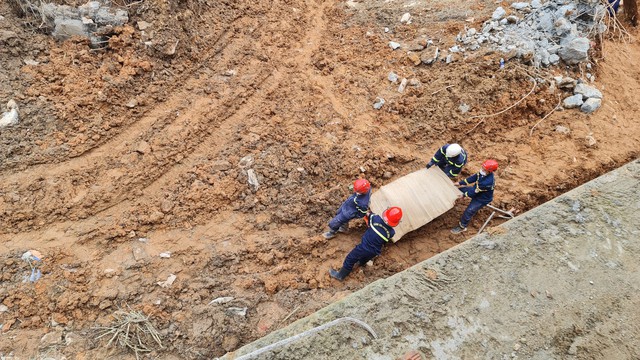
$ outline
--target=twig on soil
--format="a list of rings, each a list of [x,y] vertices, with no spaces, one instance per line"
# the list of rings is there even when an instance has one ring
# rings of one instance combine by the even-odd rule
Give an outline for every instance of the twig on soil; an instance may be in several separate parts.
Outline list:
[[[292,311],[282,320],[279,323],[279,325],[285,322],[294,314],[301,308],[301,305],[299,305]]]
[[[430,94],[433,95],[434,95],[440,92],[448,89],[454,86],[455,85],[451,85],[447,86],[444,88],[438,90]]]
[[[148,317],[141,312],[132,310],[128,311],[118,310],[113,314],[114,320],[113,325],[98,328],[100,333],[95,339],[97,340],[106,336],[110,336],[107,346],[116,345],[133,350],[137,360],[141,353],[145,353],[152,352],[156,347],[163,348],[158,332],[151,323]]]
[[[531,89],[526,95],[516,102],[510,106],[494,114],[480,115],[470,117],[466,120],[470,120],[475,118],[479,118],[483,119],[479,121],[475,126],[465,133],[465,135],[467,135],[477,128],[477,127],[483,123],[484,123],[484,118],[486,118],[496,116],[501,114],[511,109],[519,104],[524,100],[530,95],[532,94],[535,89],[537,85],[537,80],[536,82],[535,78],[531,77],[532,81],[533,81],[533,85]]]
[[[562,100],[560,96],[559,95],[557,105],[548,113],[533,126],[530,131],[530,136],[532,136],[532,134],[535,128],[543,121],[559,108]]]

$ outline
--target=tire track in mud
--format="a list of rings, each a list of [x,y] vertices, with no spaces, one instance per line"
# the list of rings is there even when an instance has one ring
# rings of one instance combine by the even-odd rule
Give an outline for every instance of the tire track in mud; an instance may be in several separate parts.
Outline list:
[[[247,56],[237,56],[254,40],[245,38],[231,40],[223,34],[220,38],[223,46],[212,52],[208,59],[222,54],[213,67],[208,66],[205,60],[193,73],[190,79],[182,83],[183,90],[112,140],[82,156],[69,161],[63,165],[40,165],[18,174],[6,177],[3,181],[12,185],[14,189],[8,196],[19,201],[4,204],[6,209],[2,222],[16,231],[32,230],[53,222],[63,220],[78,221],[109,209],[128,199],[139,198],[142,193],[153,193],[191,166],[197,158],[206,152],[211,153],[211,144],[216,144],[216,151],[224,147],[225,142],[204,141],[208,138],[227,138],[234,128],[230,125],[224,128],[224,137],[209,130],[226,122],[235,123],[250,112],[245,110],[238,116],[233,116],[238,110],[255,108],[259,101],[254,101],[249,107],[244,104],[263,87],[272,72],[264,67],[261,62],[254,59],[247,61]],[[237,61],[239,57],[244,65],[239,72],[243,74],[240,84],[230,85],[218,100],[203,96],[189,99],[189,89],[201,89],[209,80],[206,74],[212,67],[216,72]],[[274,78],[270,83],[268,93],[277,87],[283,79],[283,74],[276,72]],[[33,205],[28,208],[22,207],[25,198]],[[188,108],[184,114],[179,114],[181,109]],[[46,179],[38,174],[48,174]],[[173,120],[173,112],[178,113]],[[142,191],[149,186],[149,191]]]
[[[71,160],[63,165],[39,165],[17,174],[6,176],[3,181],[12,191],[4,194],[17,201],[5,205],[4,215],[1,223],[15,231],[37,228],[46,224],[65,219],[75,220],[82,219],[109,208],[126,198],[134,196],[176,164],[182,161],[200,142],[213,133],[210,129],[231,116],[246,98],[257,91],[255,84],[263,82],[269,71],[260,66],[260,60],[247,61],[247,72],[238,83],[226,84],[227,77],[219,76],[212,84],[228,88],[218,99],[212,99],[208,96],[201,96],[191,99],[191,91],[185,88],[199,89],[213,80],[201,75],[202,68],[206,66],[205,61],[190,78],[182,83],[182,91],[175,93],[173,97],[133,126],[124,131],[116,138],[90,153]],[[209,58],[222,54],[216,62],[215,69],[220,69],[238,60],[238,53],[252,40],[244,38],[234,40],[229,37],[222,47],[214,51]],[[184,113],[180,113],[184,107],[190,107]],[[223,51],[230,48],[235,51]],[[25,202],[32,206],[25,207]],[[47,174],[46,178],[39,174]]]

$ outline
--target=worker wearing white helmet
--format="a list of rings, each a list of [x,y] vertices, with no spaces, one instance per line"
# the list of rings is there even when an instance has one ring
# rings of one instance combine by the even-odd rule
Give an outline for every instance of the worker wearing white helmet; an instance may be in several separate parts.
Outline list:
[[[455,143],[451,144],[446,144],[440,148],[426,165],[427,169],[435,165],[437,166],[451,178],[457,177],[460,173],[462,169],[467,162],[467,153],[459,144]]]

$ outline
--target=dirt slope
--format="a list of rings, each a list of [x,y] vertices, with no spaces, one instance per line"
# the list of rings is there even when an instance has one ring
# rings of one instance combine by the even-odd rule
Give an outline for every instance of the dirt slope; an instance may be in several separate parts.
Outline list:
[[[531,69],[511,61],[502,72],[497,66],[498,54],[481,53],[448,65],[414,66],[403,52],[390,50],[389,40],[413,41],[426,35],[443,46],[452,46],[455,35],[467,24],[479,25],[493,10],[493,2],[474,2],[453,8],[446,1],[410,7],[415,19],[409,26],[398,21],[407,8],[400,3],[296,1],[169,2],[149,1],[129,5],[130,24],[117,30],[104,49],[91,49],[82,38],[59,43],[33,30],[6,2],[1,3],[0,100],[4,103],[13,97],[20,106],[21,124],[0,131],[1,301],[9,310],[0,314],[4,335],[0,340],[0,353],[25,357],[45,354],[104,359],[104,343],[93,341],[92,325],[108,323],[114,310],[126,306],[145,311],[160,330],[167,349],[149,356],[200,358],[220,355],[310,313],[372,281],[394,274],[465,240],[448,232],[463,210],[465,203],[387,249],[371,269],[339,285],[328,278],[328,265],[338,266],[347,252],[359,241],[362,225],[328,243],[318,236],[347,192],[347,186],[356,176],[365,175],[376,188],[424,165],[438,146],[447,141],[459,141],[472,154],[467,173],[474,171],[485,157],[496,157],[500,163],[496,205],[524,211],[639,155],[640,127],[634,117],[639,107],[640,72],[633,61],[640,53],[637,43],[606,42],[604,58],[595,63],[597,84],[605,96],[602,109],[590,117],[573,110],[553,113],[529,135],[531,128],[556,105],[557,97],[542,84],[516,108],[478,124],[468,116],[496,113],[523,97],[531,88]],[[34,284],[21,282],[31,269],[19,257],[30,248],[44,253],[43,278]],[[249,308],[245,318],[206,304],[222,295],[235,297],[230,305]],[[386,78],[390,71],[417,81],[402,94]],[[68,345],[40,343],[45,331],[77,339]],[[246,180],[249,167],[258,175],[257,191]],[[168,289],[157,285],[172,273],[178,278]],[[387,104],[378,112],[372,106],[377,97],[384,97]],[[477,229],[488,213],[480,212],[473,225]],[[142,32],[136,21],[149,21],[152,27]],[[556,124],[570,128],[570,135],[554,131]],[[461,102],[472,106],[468,114],[459,113]],[[567,74],[563,68],[535,75]],[[596,138],[595,146],[587,146],[586,135]],[[157,256],[170,250],[169,259]],[[475,23],[464,22],[473,14]]]

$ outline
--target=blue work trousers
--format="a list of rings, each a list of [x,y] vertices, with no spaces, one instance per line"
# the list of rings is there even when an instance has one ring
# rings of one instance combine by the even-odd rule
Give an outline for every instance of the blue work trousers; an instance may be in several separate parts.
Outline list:
[[[362,243],[360,243],[347,255],[343,263],[342,268],[351,272],[356,263],[359,263],[360,266],[364,266],[367,262],[377,256],[381,253],[381,249],[377,249],[370,246],[367,246]]]
[[[354,213],[352,210],[346,209],[344,205],[338,209],[336,216],[329,222],[329,227],[332,231],[336,232],[342,226],[346,224],[351,220],[359,218],[359,213],[357,212]]]
[[[467,207],[461,217],[460,222],[461,227],[466,228],[474,215],[483,207],[490,203],[490,202],[483,201],[472,199]]]

